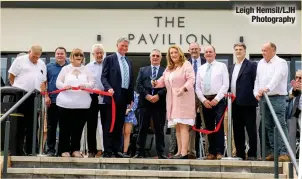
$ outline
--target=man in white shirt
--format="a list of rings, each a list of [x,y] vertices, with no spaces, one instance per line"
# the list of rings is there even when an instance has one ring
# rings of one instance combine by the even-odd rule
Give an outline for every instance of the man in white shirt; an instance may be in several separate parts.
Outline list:
[[[9,80],[11,85],[18,88],[22,89],[28,92],[35,89],[40,92],[41,90],[40,86],[46,83],[46,74],[47,72],[45,63],[40,59],[41,54],[42,50],[41,46],[37,45],[33,45],[30,50],[28,55],[25,55],[17,57],[12,64],[9,70]],[[32,153],[33,118],[34,118],[34,99],[36,94],[32,94],[27,100],[23,102],[19,109],[22,114],[24,114],[24,119],[19,121],[21,122],[18,127],[20,127],[18,131],[17,139],[22,145],[24,141],[24,132],[26,131],[25,135],[26,137],[26,147],[25,151],[28,155]]]
[[[103,128],[106,115],[106,106],[103,101],[103,97],[101,95],[95,94],[91,94],[92,102],[91,101],[90,112],[91,116],[87,121],[87,129],[88,149],[88,153],[89,151],[88,157],[100,157],[102,152],[103,151],[97,151],[96,131],[98,126],[98,122],[101,122],[101,125]],[[87,68],[89,69],[93,76],[96,82],[95,89],[100,90],[104,90],[103,83],[102,85],[101,78],[103,66],[104,49],[102,44],[96,44],[92,46],[92,53],[94,60],[88,64],[87,63]],[[101,121],[98,121],[98,115],[100,111]],[[101,141],[103,141],[103,134],[101,137]]]
[[[262,51],[263,59],[260,60],[258,64],[256,77],[254,89],[254,95],[259,102],[261,98],[260,107],[264,113],[262,116],[264,120],[264,124],[268,134],[268,141],[269,143],[266,160],[270,161],[274,160],[273,154],[274,148],[274,131],[275,123],[268,107],[264,98],[262,98],[264,92],[267,94],[275,111],[282,128],[287,138],[288,138],[288,130],[287,125],[285,120],[286,108],[287,85],[288,71],[288,66],[286,61],[276,55],[276,45],[270,42],[263,44]],[[278,135],[278,145],[279,161],[283,162],[285,161],[289,161],[288,153],[283,141],[280,135]]]
[[[227,92],[229,88],[229,75],[228,70],[225,64],[221,62],[215,60],[216,55],[214,46],[205,47],[205,51],[204,55],[207,61],[208,62],[198,68],[196,83],[196,93],[199,99],[203,104],[203,109],[202,107],[206,128],[206,129],[212,131],[219,122],[222,117],[226,107],[224,96]],[[207,159],[210,160],[218,159],[219,160],[223,157],[224,149],[224,134],[223,121],[221,127],[216,133],[209,134],[208,137],[209,145]]]

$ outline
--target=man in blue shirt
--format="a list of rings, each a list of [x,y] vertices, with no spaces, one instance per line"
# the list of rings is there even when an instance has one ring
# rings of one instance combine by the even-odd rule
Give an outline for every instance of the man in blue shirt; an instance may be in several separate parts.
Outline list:
[[[56,134],[58,122],[58,112],[59,114],[58,108],[56,104],[56,100],[57,94],[51,94],[45,96],[45,102],[48,108],[47,121],[47,145],[48,147],[47,152],[48,156],[56,156],[56,152],[55,148],[56,142]],[[57,90],[56,85],[56,81],[59,74],[62,68],[68,64],[66,60],[66,49],[63,47],[57,47],[55,51],[55,55],[56,61],[51,63],[47,64],[47,91],[50,92],[56,90]]]

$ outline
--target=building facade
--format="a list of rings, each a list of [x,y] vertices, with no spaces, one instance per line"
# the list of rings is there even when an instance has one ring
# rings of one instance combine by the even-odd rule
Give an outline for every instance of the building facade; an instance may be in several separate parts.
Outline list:
[[[7,83],[7,70],[18,53],[27,51],[32,44],[40,44],[43,49],[42,59],[47,63],[54,61],[54,49],[59,46],[64,46],[69,53],[73,48],[80,48],[84,50],[86,55],[86,62],[89,62],[91,55],[91,46],[96,43],[103,43],[107,55],[116,51],[116,42],[119,37],[128,37],[130,41],[128,57],[133,61],[135,77],[141,66],[149,65],[149,54],[154,48],[161,50],[164,56],[162,62],[166,65],[165,54],[169,46],[173,44],[180,45],[184,52],[188,52],[190,42],[197,42],[202,46],[211,44],[216,47],[217,59],[229,65],[233,63],[233,44],[242,41],[247,45],[247,57],[252,60],[261,60],[261,45],[269,40],[277,45],[277,54],[288,61],[290,73],[289,80],[293,77],[296,70],[301,68],[301,2],[291,2],[296,8],[295,14],[296,18],[295,24],[291,25],[256,24],[252,23],[249,15],[236,13],[236,7],[245,5],[238,2],[124,2],[2,2],[1,15],[1,75]]]

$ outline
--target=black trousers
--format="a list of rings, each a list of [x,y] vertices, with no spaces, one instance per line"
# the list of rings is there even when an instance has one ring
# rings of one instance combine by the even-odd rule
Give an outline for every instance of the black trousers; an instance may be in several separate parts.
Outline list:
[[[150,120],[153,119],[155,133],[156,139],[156,148],[158,155],[160,155],[164,153],[165,146],[165,142],[164,129],[166,116],[166,112],[161,109],[155,108],[142,108],[138,110],[139,114],[139,128],[137,144],[137,153],[140,155],[144,156],[145,152],[145,148],[147,133],[150,126]]]
[[[116,103],[116,116],[114,128],[112,132],[113,133],[110,133],[110,129],[112,117],[112,108],[111,104],[106,104],[106,118],[104,122],[103,129],[103,135],[104,153],[112,153],[112,152],[116,153],[121,151],[122,147],[122,136],[126,110],[127,106],[126,101],[122,101],[118,103]],[[122,95],[120,96],[125,96],[127,95],[127,91],[126,89],[122,89]]]
[[[23,119],[20,119],[20,123],[18,125],[17,139],[19,144],[17,151],[17,155],[28,155],[32,154],[33,133],[34,113],[34,104],[35,94],[33,94],[23,102],[20,106],[20,112],[24,115]],[[36,141],[36,154],[38,151],[38,145],[39,147],[38,140],[38,133],[37,133],[39,126],[38,127],[38,122],[37,120]],[[24,137],[26,138],[24,143]],[[38,113],[37,116],[38,118]],[[25,151],[22,150],[24,149]]]
[[[217,125],[221,118],[224,112],[226,107],[224,98],[221,100],[220,100],[218,104],[210,109],[203,107],[205,106],[202,107],[204,116],[205,123],[207,130],[214,130],[216,125]],[[215,155],[224,153],[224,141],[225,143],[224,134],[224,123],[223,120],[220,128],[218,132],[214,133],[208,135],[209,147],[209,153]]]
[[[241,157],[241,158],[245,159],[246,154],[245,153],[245,140],[246,142],[245,129],[246,129],[248,136],[249,142],[249,146],[248,157],[257,157],[257,141],[256,120],[256,106],[241,106],[237,104],[235,101],[232,105],[233,130],[234,132],[234,139],[237,155],[237,157]]]
[[[200,133],[198,132],[196,132],[195,143],[196,157],[199,158],[200,158],[200,145],[199,147],[200,143]],[[195,124],[197,129],[198,127],[198,130],[201,126],[201,120],[200,113],[196,113],[196,119]]]
[[[47,153],[50,153],[55,154],[56,152],[55,148],[56,144],[56,135],[57,127],[59,120],[59,110],[57,105],[55,104],[57,103],[51,103],[47,110],[47,144],[48,148]]]
[[[106,113],[107,109],[105,108],[108,107],[104,104],[100,104],[96,103],[90,105],[89,113],[90,117],[88,118],[87,119],[87,134],[88,148],[88,152],[91,153],[97,153],[97,142],[96,137],[98,122],[98,113],[100,112],[102,126],[102,130],[104,130],[105,121],[106,117]]]
[[[86,121],[88,117],[88,113],[89,109],[71,109],[59,107],[59,126],[60,130],[59,139],[59,155],[61,155],[61,153],[79,151],[80,149],[80,142],[82,134],[83,129]]]

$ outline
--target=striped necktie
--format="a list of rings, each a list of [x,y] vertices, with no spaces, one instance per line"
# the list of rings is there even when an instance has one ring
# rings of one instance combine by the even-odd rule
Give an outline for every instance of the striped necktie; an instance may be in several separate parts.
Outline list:
[[[194,61],[193,69],[194,67],[195,77],[197,73],[197,60],[195,60],[191,59]]]
[[[121,57],[122,64],[124,77],[123,86],[124,88],[128,89],[129,85],[129,72],[127,66],[128,65],[126,61],[125,57]]]
[[[204,77],[204,84],[205,92],[209,92],[211,88],[211,78],[212,64],[208,64],[208,65],[205,76]]]
[[[156,77],[156,74],[157,70],[156,72],[157,69],[154,65],[153,69],[152,76],[153,81]]]

